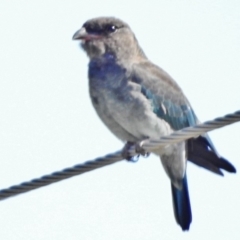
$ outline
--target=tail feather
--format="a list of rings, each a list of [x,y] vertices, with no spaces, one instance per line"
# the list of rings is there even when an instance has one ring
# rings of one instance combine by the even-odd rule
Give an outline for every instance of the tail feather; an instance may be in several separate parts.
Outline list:
[[[223,175],[222,170],[221,172],[222,169],[232,173],[235,173],[236,171],[235,167],[228,161],[225,159],[219,156],[207,135],[205,137],[201,136],[197,138],[187,140],[187,144],[188,160],[201,167],[205,168],[210,171],[211,171],[220,175]]]
[[[182,185],[182,189],[181,190],[176,188],[173,184],[171,184],[172,194],[173,203],[174,211],[175,218],[177,222],[181,227],[183,231],[189,230],[190,224],[192,220],[192,216],[191,209],[190,200],[188,190],[187,180],[186,175],[185,176],[183,179]]]
[[[200,137],[187,140],[187,159],[195,164],[219,175],[223,175],[222,169],[231,173],[235,173],[236,171],[235,167],[228,161],[220,156],[217,152],[210,139],[206,133],[205,135]],[[177,189],[171,182],[172,195],[174,211],[175,218],[177,222],[181,227],[183,231],[189,230],[190,224],[192,220],[192,215],[191,211],[190,200],[188,190],[187,179],[186,174],[182,181],[182,189]]]

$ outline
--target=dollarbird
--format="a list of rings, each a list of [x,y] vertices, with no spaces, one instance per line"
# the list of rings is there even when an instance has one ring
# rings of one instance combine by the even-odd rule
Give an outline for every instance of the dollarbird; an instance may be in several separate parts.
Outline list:
[[[89,90],[92,103],[98,115],[103,122],[115,136],[128,144],[137,143],[145,139],[157,140],[176,131],[200,123],[188,100],[179,86],[169,74],[149,60],[141,48],[134,34],[128,24],[121,20],[113,17],[98,17],[86,21],[81,28],[73,36],[73,40],[80,40],[80,45],[87,54],[89,58],[88,72],[89,84]],[[223,175],[222,169],[235,174],[236,170],[232,164],[218,154],[210,139],[206,133],[196,138],[189,139],[183,142],[172,144],[164,148],[154,150],[153,153],[159,156],[165,171],[170,179],[174,212],[176,221],[181,227],[183,231],[189,230],[192,219],[192,215],[187,181],[186,170],[187,160],[216,174]]]

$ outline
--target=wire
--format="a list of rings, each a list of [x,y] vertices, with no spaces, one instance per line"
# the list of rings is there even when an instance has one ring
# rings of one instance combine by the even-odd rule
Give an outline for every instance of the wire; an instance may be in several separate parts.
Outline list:
[[[71,177],[103,167],[114,163],[123,160],[123,158],[121,152],[123,151],[119,151],[114,153],[106,155],[107,156],[97,158],[93,160],[90,160],[82,164],[79,164],[69,168],[64,169],[60,171],[54,172],[50,174],[42,176],[42,177],[34,179],[30,181],[21,183],[22,184],[12,186],[6,189],[4,189],[0,191],[0,200],[3,200],[10,197],[23,193],[54,183]]]
[[[82,164],[75,165],[75,166],[58,171],[48,175],[45,175],[39,178],[33,180],[9,187],[10,188],[0,190],[0,201],[17,195],[23,193],[66,179],[87,172],[118,162],[123,160],[122,150],[109,154],[103,157],[100,157],[93,160],[88,161]],[[161,138],[157,141],[147,140],[142,141],[140,144],[146,151],[151,151],[154,149],[160,148],[170,144],[183,141],[190,138],[196,137],[202,134],[222,127],[240,121],[240,111],[221,117],[215,119],[192,127],[184,128],[169,135]],[[129,151],[130,156],[136,155],[135,147],[133,146]]]

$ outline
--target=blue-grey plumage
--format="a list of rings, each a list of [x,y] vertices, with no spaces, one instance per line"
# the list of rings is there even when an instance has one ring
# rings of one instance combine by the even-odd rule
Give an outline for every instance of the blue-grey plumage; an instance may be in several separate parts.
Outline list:
[[[156,139],[188,126],[192,126],[199,122],[187,99],[178,85],[166,72],[148,60],[146,56],[140,47],[133,33],[128,25],[119,19],[102,17],[89,20],[85,23],[81,29],[74,34],[73,39],[81,39],[81,45],[86,52],[90,59],[89,66],[89,89],[91,98],[93,105],[101,119],[114,135],[123,141],[132,142],[137,142],[147,138]],[[198,165],[218,174],[222,174],[221,169],[231,172],[235,172],[235,168],[226,160],[220,157],[214,148],[207,134],[200,137],[183,142],[170,145],[162,149],[155,150],[154,153],[160,156],[161,161],[164,168],[171,181],[174,210],[176,220],[183,230],[188,230],[192,219],[191,209],[188,191],[186,172],[186,167],[187,159]]]

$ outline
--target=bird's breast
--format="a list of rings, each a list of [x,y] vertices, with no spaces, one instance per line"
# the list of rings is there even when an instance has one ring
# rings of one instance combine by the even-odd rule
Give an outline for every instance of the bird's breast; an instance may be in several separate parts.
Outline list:
[[[89,86],[92,103],[101,119],[118,138],[127,141],[133,141],[133,139],[128,139],[129,136],[133,136],[137,140],[141,140],[149,137],[154,139],[158,139],[162,136],[168,134],[172,131],[168,123],[158,117],[153,111],[151,103],[142,93],[140,85],[131,81],[130,76],[126,70],[120,66],[112,64],[102,65],[99,63],[92,63],[89,69]],[[117,125],[129,134],[121,134],[114,132],[113,128]]]

